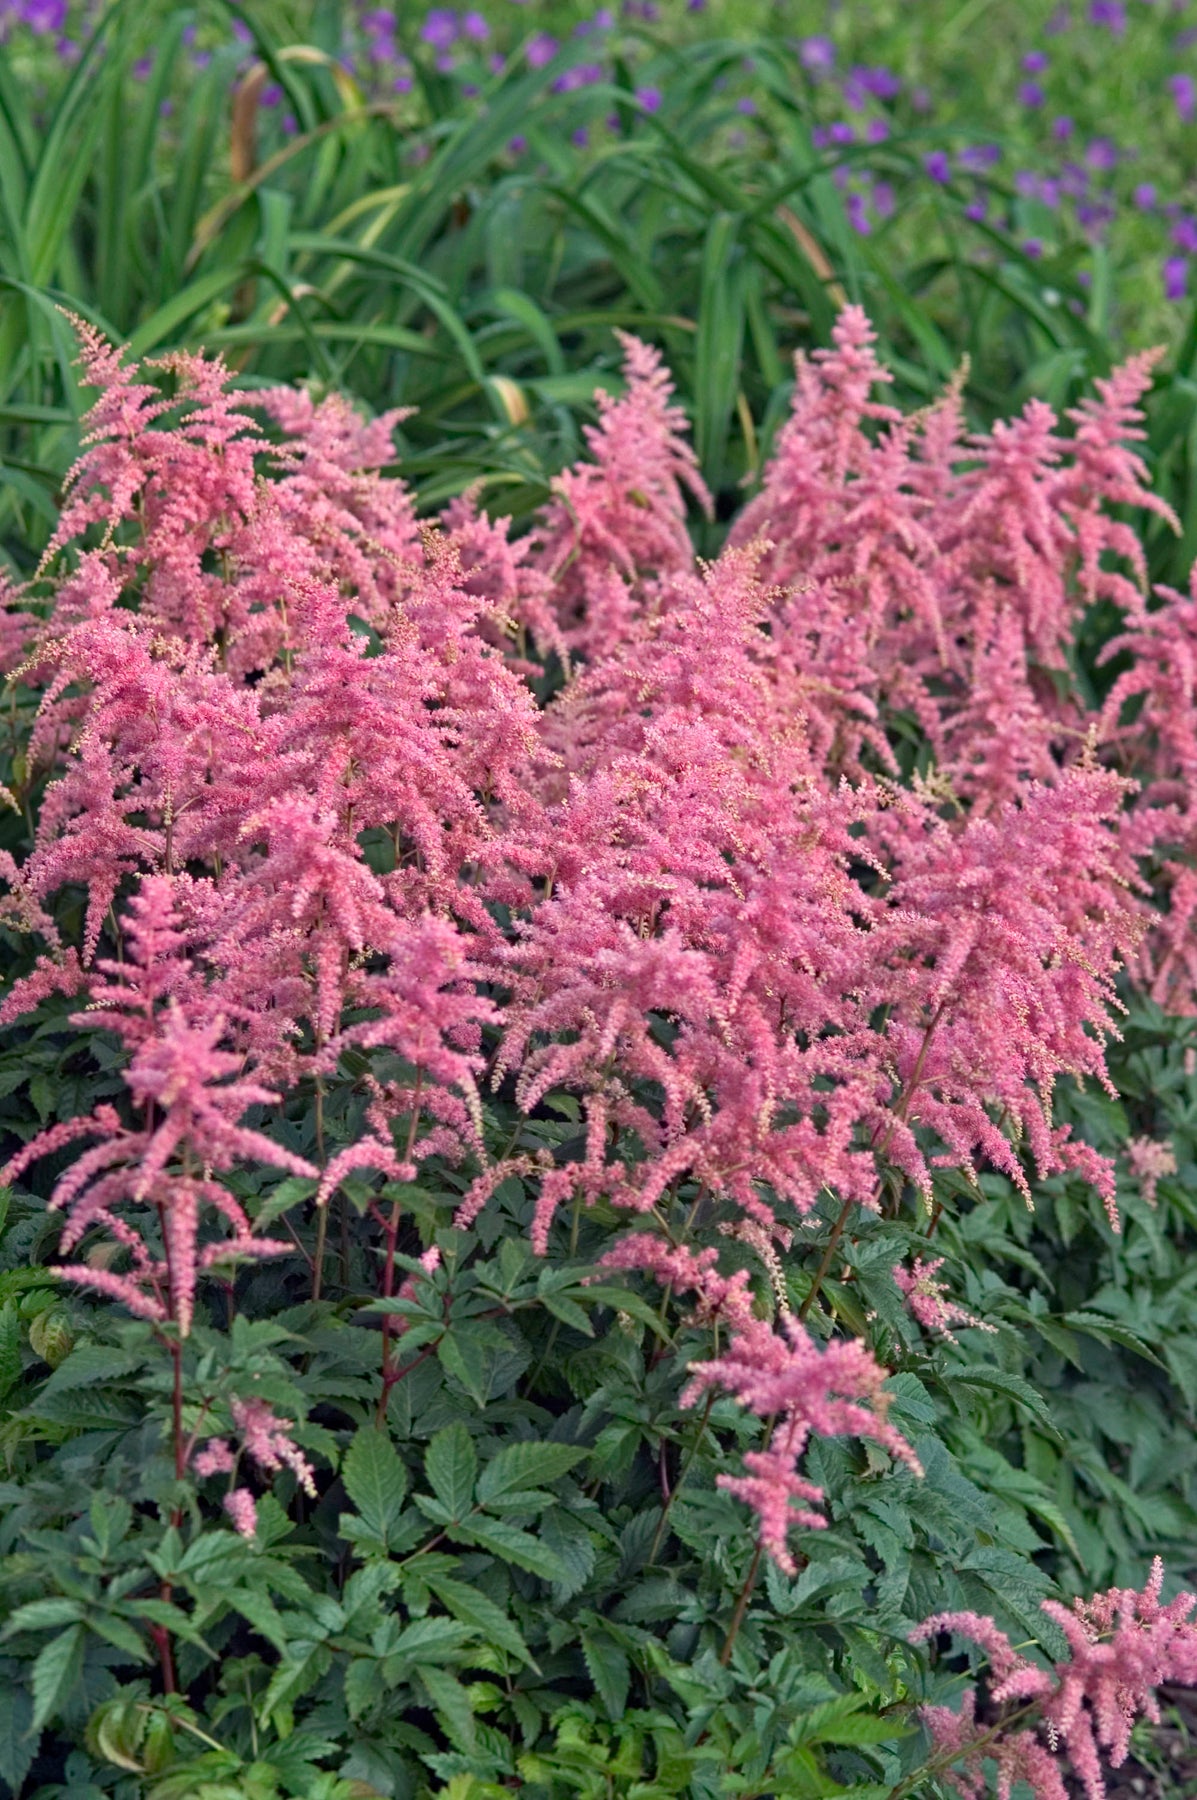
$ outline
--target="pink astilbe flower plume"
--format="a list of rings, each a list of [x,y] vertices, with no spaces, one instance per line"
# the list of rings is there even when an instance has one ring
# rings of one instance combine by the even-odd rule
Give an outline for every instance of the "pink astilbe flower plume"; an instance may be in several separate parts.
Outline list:
[[[732,1393],[747,1410],[774,1422],[765,1448],[744,1454],[747,1476],[719,1476],[718,1485],[743,1500],[758,1514],[760,1543],[785,1573],[797,1572],[787,1541],[791,1527],[825,1528],[827,1520],[813,1508],[823,1500],[823,1491],[796,1471],[812,1434],[861,1436],[879,1443],[916,1473],[922,1473],[915,1452],[885,1419],[884,1370],[859,1340],[833,1341],[820,1349],[797,1318],[783,1315],[781,1333],[755,1314],[743,1269],[729,1279],[718,1274],[714,1249],[698,1252],[673,1248],[650,1232],[622,1238],[603,1259],[604,1268],[642,1269],[676,1291],[696,1293],[700,1319],[720,1321],[731,1335],[723,1355],[690,1366],[690,1380],[680,1398],[689,1407],[712,1388]]]
[[[596,396],[601,420],[584,432],[592,459],[554,478],[554,497],[538,528],[534,568],[552,574],[557,630],[563,643],[586,654],[614,648],[621,628],[635,620],[640,599],[658,577],[690,568],[693,555],[685,527],[685,491],[709,513],[712,507],[693,452],[683,435],[685,415],[671,400],[673,389],[658,352],[629,335],[621,334],[627,390],[618,400],[600,391]]]
[[[10,1180],[32,1161],[59,1149],[74,1135],[96,1133],[102,1141],[75,1160],[57,1181],[49,1205],[69,1212],[59,1247],[68,1252],[93,1226],[103,1225],[132,1256],[132,1265],[124,1274],[83,1264],[62,1267],[65,1277],[110,1293],[145,1317],[173,1318],[183,1336],[190,1330],[199,1272],[231,1253],[256,1257],[287,1253],[289,1244],[256,1236],[239,1202],[211,1174],[229,1171],[245,1157],[301,1175],[316,1176],[314,1167],[264,1134],[238,1123],[249,1106],[273,1102],[278,1096],[255,1082],[236,1079],[243,1059],[218,1047],[227,1029],[184,952],[169,879],[149,878],[130,902],[129,958],[122,962],[101,958],[92,985],[95,1011],[74,1015],[76,1024],[103,1023],[132,1052],[124,1079],[146,1122],[140,1129],[126,1128],[111,1105],[101,1105],[90,1118],[48,1129],[10,1160],[2,1178]],[[162,1255],[155,1254],[118,1208],[150,1208],[160,1221]],[[201,1218],[209,1206],[232,1227],[232,1237],[200,1246]]]
[[[929,1259],[915,1256],[908,1270],[900,1264],[894,1266],[892,1271],[894,1282],[905,1298],[911,1314],[925,1329],[950,1341],[954,1341],[953,1325],[969,1326],[993,1333],[997,1327],[970,1313],[956,1302],[945,1298],[948,1292],[947,1284],[937,1279],[937,1273],[944,1263],[944,1257]]]
[[[1007,1800],[1016,1779],[1027,1780],[1037,1800],[1068,1800],[1057,1751],[1065,1751],[1088,1800],[1108,1800],[1102,1756],[1116,1769],[1127,1759],[1132,1727],[1140,1715],[1158,1724],[1160,1717],[1156,1691],[1166,1681],[1190,1686],[1197,1677],[1197,1626],[1190,1619],[1197,1597],[1183,1592],[1165,1607],[1160,1600],[1164,1571],[1157,1557],[1144,1590],[1114,1589],[1068,1607],[1049,1599],[1041,1607],[1066,1638],[1070,1655],[1050,1670],[1015,1651],[993,1620],[973,1613],[942,1613],[923,1622],[911,1637],[917,1643],[946,1631],[971,1640],[985,1650],[990,1660],[990,1699],[993,1704],[1036,1702],[1036,1719],[1032,1728],[981,1734],[975,1730],[972,1692],[959,1714],[946,1707],[928,1707],[924,1714],[938,1748],[958,1753],[964,1766],[951,1775],[960,1793],[973,1800],[984,1792],[983,1757],[993,1758],[999,1770],[998,1795]]]

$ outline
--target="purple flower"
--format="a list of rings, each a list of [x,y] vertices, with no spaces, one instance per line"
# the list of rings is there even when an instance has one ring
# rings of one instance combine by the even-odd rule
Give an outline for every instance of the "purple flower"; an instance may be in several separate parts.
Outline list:
[[[443,50],[438,53],[435,59],[435,66],[440,73],[447,74],[451,73],[456,67],[456,59],[451,51]]]
[[[951,170],[948,155],[943,151],[932,151],[925,156],[923,160],[924,170],[931,179],[942,184],[947,183],[951,177]]]
[[[464,37],[474,42],[484,42],[489,38],[490,28],[485,18],[478,11],[471,11],[465,14],[461,22],[461,32]]]
[[[243,45],[248,46],[253,43],[253,35],[250,29],[240,20],[234,19],[231,27],[234,38]],[[39,5],[42,0],[38,0]]]
[[[1089,20],[1094,26],[1107,28],[1116,35],[1121,35],[1125,32],[1127,23],[1125,6],[1122,0],[1091,0],[1089,11]]]
[[[1053,209],[1060,204],[1061,185],[1059,181],[1051,178],[1045,178],[1040,182],[1039,197],[1042,203]]]
[[[855,73],[850,73],[843,83],[842,95],[845,105],[852,111],[861,111],[867,106],[869,97],[866,89],[861,85]]]
[[[492,74],[498,74],[502,72],[506,64],[506,60],[502,52],[494,51],[488,59],[488,65]]]
[[[522,154],[527,148],[527,139],[521,135],[516,135],[508,143],[507,147],[509,152],[514,155]]]
[[[984,221],[987,215],[987,200],[983,197],[978,197],[967,204],[964,210],[966,217],[976,222]]]
[[[527,47],[527,58],[530,66],[534,69],[539,69],[551,61],[558,48],[557,40],[546,33],[541,33],[530,41]]]
[[[757,110],[756,105],[752,98],[748,96],[743,96],[736,103],[738,112],[745,115],[755,115]]]
[[[442,8],[434,8],[428,13],[420,34],[422,40],[437,50],[445,51],[455,42],[458,35],[457,17],[454,11]]]
[[[659,110],[662,99],[661,91],[652,85],[635,90],[635,96],[645,110],[650,113],[655,113]]]
[[[919,86],[912,89],[910,93],[910,103],[913,109],[920,114],[931,112],[933,101],[930,90],[923,86]]]
[[[363,15],[361,22],[363,31],[369,36],[393,38],[396,28],[396,19],[393,11],[381,9],[374,9]]]
[[[1071,198],[1080,198],[1088,191],[1089,177],[1084,168],[1074,161],[1068,161],[1061,168],[1060,183],[1062,191]]]
[[[147,80],[152,72],[153,68],[153,59],[149,55],[139,59],[133,63],[131,70],[134,79],[141,81]]]
[[[1177,220],[1170,233],[1172,243],[1179,249],[1190,254],[1197,250],[1197,220],[1185,214]]]
[[[1043,254],[1043,245],[1040,239],[1031,238],[1024,241],[1022,245],[1022,249],[1027,258],[1038,259]]]
[[[1105,172],[1114,168],[1118,160],[1118,150],[1113,141],[1105,137],[1092,139],[1086,150],[1086,160],[1091,168]]]
[[[1170,301],[1179,301],[1185,297],[1187,287],[1188,263],[1184,257],[1168,257],[1163,263],[1163,279],[1165,298]]]
[[[848,121],[835,121],[827,129],[827,141],[833,144],[844,145],[851,144],[856,141],[854,128]]]
[[[272,108],[280,104],[283,98],[283,89],[278,83],[270,83],[261,91],[260,103],[263,107]]]
[[[1037,74],[1043,72],[1048,65],[1049,59],[1046,53],[1036,50],[1025,54],[1022,59],[1022,69],[1029,74]]]
[[[872,201],[874,210],[879,218],[884,219],[891,217],[895,210],[896,201],[894,189],[890,183],[878,180],[873,186]]]
[[[1077,274],[1077,281],[1082,287],[1087,289],[1091,287],[1092,283],[1092,272],[1086,269],[1080,269]]]
[[[478,85],[472,82],[464,82],[461,87],[461,93],[464,98],[477,98],[481,91]]]
[[[413,80],[411,76],[406,74],[401,74],[392,82],[392,89],[395,93],[404,94],[411,92],[413,87]]]
[[[593,63],[576,65],[555,79],[551,90],[555,93],[571,92],[602,80],[605,72],[601,64]]]
[[[885,141],[889,135],[889,127],[885,120],[880,118],[874,118],[867,125],[865,134],[867,142],[878,143]]]
[[[1019,195],[1025,198],[1034,198],[1038,195],[1040,184],[1038,175],[1036,171],[1023,169],[1016,172],[1014,176],[1014,188]]]
[[[65,27],[67,15],[67,0],[24,0],[19,13],[24,22],[34,33],[61,33]]]
[[[1052,134],[1055,139],[1062,142],[1071,137],[1074,129],[1074,123],[1071,117],[1064,115],[1059,115],[1052,122]]]
[[[846,209],[850,225],[858,234],[867,235],[871,232],[871,224],[868,218],[864,196],[858,192],[854,191],[847,196]]]
[[[1094,202],[1079,201],[1077,208],[1077,218],[1082,227],[1096,235],[1100,233],[1115,215],[1116,208],[1110,201],[1101,200]]]
[[[1139,210],[1148,211],[1154,209],[1156,202],[1156,189],[1152,183],[1142,183],[1135,187],[1132,194],[1133,203]]]
[[[1000,146],[993,144],[968,146],[959,153],[958,161],[961,168],[970,172],[982,172],[997,163],[1001,156]]]
[[[1197,108],[1197,88],[1192,77],[1184,73],[1178,73],[1168,78],[1167,85],[1172,95],[1180,119],[1185,122],[1191,121]]]
[[[866,92],[883,101],[895,99],[901,90],[901,80],[885,66],[856,68],[853,73],[859,80]]]
[[[825,36],[813,36],[802,40],[799,44],[799,57],[802,64],[809,74],[820,75],[833,69],[836,57],[835,47],[831,39]]]
[[[588,129],[584,126],[579,126],[571,135],[571,140],[575,146],[582,148],[587,146],[589,139]]]
[[[1016,91],[1016,96],[1020,105],[1029,108],[1037,108],[1043,106],[1045,99],[1045,94],[1041,85],[1033,81],[1020,83]]]

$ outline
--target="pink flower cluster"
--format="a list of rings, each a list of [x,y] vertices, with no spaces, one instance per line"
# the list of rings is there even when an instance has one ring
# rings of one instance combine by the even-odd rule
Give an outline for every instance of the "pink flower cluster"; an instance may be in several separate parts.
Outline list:
[[[45,787],[28,855],[0,858],[0,919],[41,939],[41,960],[0,1005],[1,1024],[64,992],[123,1046],[127,1100],[41,1133],[3,1172],[90,1137],[53,1189],[68,1250],[102,1227],[120,1254],[66,1272],[185,1335],[207,1270],[288,1247],[260,1235],[222,1178],[245,1159],[311,1179],[320,1207],[351,1172],[407,1183],[432,1155],[477,1169],[459,1221],[472,1219],[511,1167],[539,1186],[532,1241],[547,1253],[562,1204],[605,1202],[660,1227],[678,1200],[781,1245],[823,1193],[876,1210],[888,1171],[928,1194],[937,1167],[996,1166],[1031,1198],[1030,1177],[1077,1170],[1115,1216],[1113,1167],[1052,1121],[1053,1086],[1065,1075],[1102,1082],[1119,966],[1129,958],[1160,994],[1188,1002],[1197,899],[1189,821],[1197,599],[1147,607],[1140,544],[1111,509],[1157,502],[1132,445],[1152,358],[1136,357],[1072,414],[1068,436],[1041,402],[981,439],[966,434],[958,389],[917,416],[884,404],[868,320],[846,309],[831,348],[799,362],[793,409],[763,483],[713,565],[696,560],[685,528],[686,496],[708,503],[657,353],[626,339],[626,392],[601,404],[587,463],[566,473],[528,536],[461,499],[421,526],[404,482],[385,473],[396,414],[365,423],[340,399],[232,391],[220,362],[175,355],[145,380],[83,324],[85,378],[101,391],[43,570],[27,590],[4,593],[0,655],[39,700],[17,803]],[[885,1432],[879,1370],[860,1344],[817,1350],[797,1321],[761,1332],[743,1315],[725,1355],[702,1376],[780,1420],[742,1488],[781,1560],[802,1448],[813,1430]],[[579,1095],[586,1129],[578,1160],[487,1165],[480,1094],[490,1030],[498,1039],[488,1072],[530,1109],[556,1088]],[[271,1134],[281,1106],[322,1095],[350,1052],[368,1103],[359,1141],[302,1158]],[[1095,715],[1070,683],[1068,649],[1085,606],[1102,599],[1124,609],[1130,668]],[[903,781],[894,744],[915,727],[935,760],[930,772]],[[545,705],[528,677],[555,651],[568,678]],[[67,888],[87,894],[82,930],[63,934]]]
[[[233,1398],[230,1410],[243,1452],[261,1474],[268,1476],[289,1467],[301,1488],[314,1499],[317,1493],[313,1469],[290,1435],[294,1427],[292,1420],[279,1418],[265,1401]],[[215,1437],[208,1440],[192,1457],[192,1469],[203,1480],[216,1474],[236,1472],[239,1458],[225,1438]],[[244,1486],[231,1487],[224,1497],[224,1508],[240,1535],[253,1538],[257,1524],[257,1508],[252,1491]]]
[[[824,1528],[827,1520],[811,1508],[824,1500],[822,1490],[798,1474],[798,1464],[812,1434],[867,1436],[916,1473],[922,1472],[914,1451],[885,1419],[884,1370],[858,1339],[831,1342],[822,1349],[792,1315],[782,1314],[782,1334],[755,1313],[745,1270],[727,1279],[718,1273],[714,1247],[697,1252],[669,1245],[653,1232],[627,1234],[603,1259],[603,1268],[644,1270],[679,1293],[694,1292],[703,1322],[717,1321],[729,1331],[729,1345],[720,1357],[690,1366],[691,1380],[681,1395],[682,1406],[692,1406],[704,1394],[719,1388],[732,1394],[746,1409],[773,1423],[765,1448],[744,1454],[745,1476],[719,1476],[718,1485],[745,1501],[759,1516],[759,1542],[787,1574],[798,1571],[786,1541],[791,1527]]]
[[[899,1264],[893,1267],[892,1273],[895,1284],[904,1296],[911,1313],[923,1328],[954,1342],[953,1325],[970,1326],[993,1333],[996,1328],[945,1297],[948,1291],[947,1284],[937,1279],[937,1272],[944,1265],[945,1258],[926,1259],[916,1256],[908,1270]]]
[[[997,1764],[997,1800],[1008,1800],[1016,1781],[1026,1781],[1037,1800],[1070,1800],[1057,1752],[1063,1747],[1088,1800],[1107,1800],[1101,1753],[1117,1769],[1127,1757],[1131,1731],[1138,1716],[1160,1721],[1155,1691],[1165,1681],[1191,1686],[1197,1679],[1197,1626],[1190,1619],[1197,1597],[1183,1592],[1165,1607],[1160,1602],[1164,1565],[1156,1558],[1144,1591],[1114,1589],[1069,1608],[1050,1600],[1041,1604],[1067,1640],[1069,1656],[1050,1670],[1016,1652],[991,1619],[970,1613],[937,1615],[923,1622],[914,1635],[916,1643],[946,1631],[969,1639],[985,1650],[990,1660],[989,1699],[994,1705],[1017,1707],[1019,1719],[1029,1702],[1034,1703],[1035,1723],[982,1730],[975,1719],[975,1695],[970,1689],[961,1710],[929,1706],[924,1713],[938,1751],[962,1759],[950,1777],[966,1800],[978,1800],[987,1791],[983,1763],[986,1758]]]

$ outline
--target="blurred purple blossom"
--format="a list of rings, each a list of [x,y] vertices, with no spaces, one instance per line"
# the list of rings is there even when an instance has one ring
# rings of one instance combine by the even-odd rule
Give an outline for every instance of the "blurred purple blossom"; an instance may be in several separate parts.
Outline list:
[[[1185,73],[1179,73],[1168,77],[1167,85],[1172,95],[1177,112],[1182,121],[1187,122],[1191,121],[1197,108],[1197,87],[1192,76]]]
[[[1019,195],[1025,198],[1035,198],[1039,195],[1040,179],[1037,171],[1026,169],[1017,170],[1014,176],[1014,188]]]
[[[799,44],[799,58],[807,72],[816,75],[826,73],[833,68],[836,58],[835,47],[831,39],[825,36],[813,36],[802,40]]]
[[[1043,106],[1045,99],[1045,91],[1038,82],[1028,81],[1020,84],[1016,91],[1016,96],[1020,105],[1029,108],[1037,108]]]
[[[603,80],[605,71],[601,63],[586,63],[576,65],[556,78],[552,84],[552,91],[556,93],[571,92],[583,87],[592,85]]]
[[[422,40],[437,50],[446,50],[456,41],[458,34],[457,16],[453,11],[443,8],[433,8],[428,14],[421,29],[420,35]]]
[[[1037,259],[1043,254],[1043,245],[1040,239],[1031,238],[1023,241],[1022,250],[1028,258]]]
[[[966,217],[976,222],[984,221],[987,214],[987,201],[983,196],[979,196],[967,204],[964,210]]]
[[[1089,20],[1092,25],[1108,29],[1116,35],[1121,35],[1126,31],[1127,22],[1125,6],[1122,0],[1091,0],[1089,11]]]
[[[1163,279],[1165,298],[1170,301],[1178,301],[1184,299],[1187,289],[1188,267],[1187,259],[1183,257],[1168,257],[1163,264]]]
[[[1067,115],[1059,115],[1053,120],[1052,129],[1052,135],[1057,141],[1064,142],[1072,136],[1074,129],[1074,123],[1071,117]]]
[[[490,28],[485,18],[478,11],[472,10],[464,15],[461,22],[461,32],[464,37],[475,42],[486,42],[490,35]]]
[[[1180,250],[1190,254],[1197,251],[1197,220],[1188,215],[1182,215],[1173,226],[1170,235],[1172,243]]]
[[[1140,183],[1134,189],[1132,195],[1133,204],[1140,210],[1147,211],[1154,209],[1156,202],[1156,190],[1154,185],[1150,183]]]
[[[1037,74],[1042,72],[1047,68],[1049,59],[1046,53],[1035,49],[1025,54],[1022,59],[1022,69],[1029,74]]]
[[[546,33],[540,33],[527,44],[527,58],[530,66],[534,69],[539,69],[551,61],[558,48],[557,40]]]
[[[1104,172],[1114,169],[1118,160],[1118,149],[1112,140],[1106,137],[1097,137],[1090,141],[1085,153],[1086,161],[1091,168]]]
[[[884,142],[889,136],[889,127],[886,121],[880,118],[874,118],[868,122],[865,133],[866,141],[873,143]]]
[[[862,235],[868,235],[871,230],[871,223],[868,217],[865,199],[861,193],[854,191],[847,196],[846,209],[849,222],[853,230]]]
[[[896,201],[894,189],[890,183],[883,181],[876,181],[872,193],[872,201],[874,210],[880,219],[885,219],[891,217],[895,211]]]
[[[755,115],[757,109],[756,104],[750,96],[743,96],[736,102],[736,107],[738,112],[745,115]]]
[[[67,16],[67,0],[23,0],[18,9],[20,19],[33,31],[39,34],[64,32]]]
[[[969,145],[958,153],[959,167],[970,172],[981,172],[995,165],[1001,159],[1001,147],[995,144]]]
[[[923,162],[924,170],[931,179],[943,185],[951,180],[951,170],[950,163],[947,153],[941,150],[931,152],[924,156]]]
[[[658,112],[661,104],[662,96],[660,89],[654,86],[646,86],[635,91],[635,96],[645,110],[650,113]]]

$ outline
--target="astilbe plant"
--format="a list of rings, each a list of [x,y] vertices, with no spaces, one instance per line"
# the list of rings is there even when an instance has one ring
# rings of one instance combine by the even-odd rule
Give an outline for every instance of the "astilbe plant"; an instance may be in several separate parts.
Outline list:
[[[914,418],[871,398],[883,379],[864,314],[847,309],[830,348],[799,364],[794,406],[773,460],[717,563],[698,565],[685,530],[685,495],[708,502],[657,354],[627,339],[625,396],[603,404],[588,463],[564,475],[530,537],[516,541],[465,498],[421,528],[403,481],[385,473],[396,414],[366,425],[338,398],[232,393],[220,362],[177,355],[143,381],[83,325],[85,379],[102,390],[42,574],[6,611],[5,659],[39,699],[15,804],[40,803],[29,853],[5,860],[5,921],[45,946],[0,1013],[18,1021],[57,991],[120,1046],[126,1096],[36,1135],[9,1163],[6,1176],[91,1137],[53,1187],[66,1252],[110,1238],[60,1271],[155,1323],[175,1358],[177,1472],[232,1473],[241,1454],[267,1477],[285,1463],[308,1489],[316,1477],[277,1413],[232,1409],[241,1452],[183,1431],[180,1354],[207,1273],[304,1245],[259,1231],[223,1177],[244,1164],[286,1171],[313,1212],[312,1298],[327,1280],[326,1217],[348,1182],[377,1229],[383,1321],[378,1422],[403,1371],[394,1356],[440,1248],[415,1263],[399,1249],[406,1191],[429,1165],[462,1171],[458,1229],[471,1227],[509,1176],[533,1183],[532,1248],[554,1259],[588,1207],[616,1228],[599,1268],[649,1273],[723,1335],[712,1359],[692,1363],[685,1404],[721,1391],[768,1424],[724,1487],[757,1514],[758,1549],[793,1571],[792,1530],[821,1527],[820,1488],[801,1469],[812,1435],[866,1437],[914,1471],[916,1452],[887,1420],[886,1371],[863,1338],[833,1336],[821,1298],[855,1209],[939,1208],[937,1172],[998,1168],[1032,1201],[1034,1179],[1078,1171],[1117,1226],[1113,1164],[1052,1119],[1053,1090],[1064,1076],[1103,1083],[1123,963],[1188,1000],[1192,830],[1189,601],[1148,609],[1138,542],[1108,507],[1155,502],[1129,441],[1151,359],[1136,358],[1075,413],[1070,437],[1040,402],[984,439],[966,435],[958,390]],[[1068,649],[1086,605],[1122,606],[1132,666],[1092,715],[1068,680]],[[582,1132],[569,1155],[485,1144],[486,1080],[531,1114],[553,1094],[581,1106]],[[1066,1680],[1052,1719],[1098,1798],[1094,1743],[1126,1749],[1101,1696],[1094,1740]],[[937,1260],[915,1259],[896,1287],[929,1329],[984,1322],[943,1300]],[[718,1258],[737,1236],[781,1272],[770,1319]],[[359,1096],[351,1141],[325,1145],[325,1106],[338,1088]],[[1164,1619],[1150,1596],[1133,1618],[1121,1599],[1115,1661]],[[838,1210],[813,1271],[794,1256],[825,1195]],[[899,747],[913,720],[938,767],[903,780]],[[559,659],[564,685],[538,704],[530,648]],[[255,1499],[242,1483],[223,1502],[238,1532],[252,1535]],[[287,1147],[296,1106],[315,1113],[315,1156]],[[1002,1768],[1035,1773],[1043,1746],[1030,1737]],[[82,891],[82,924],[64,932],[64,896]]]
[[[999,1800],[1008,1800],[1016,1781],[1025,1781],[1037,1800],[1067,1800],[1068,1791],[1055,1753],[1064,1748],[1089,1800],[1108,1800],[1101,1762],[1103,1751],[1114,1769],[1126,1762],[1133,1723],[1142,1714],[1158,1723],[1160,1716],[1155,1690],[1166,1681],[1190,1686],[1197,1677],[1197,1627],[1190,1619],[1197,1597],[1183,1592],[1167,1605],[1160,1604],[1164,1567],[1157,1558],[1143,1592],[1115,1589],[1069,1607],[1048,1599],[1042,1608],[1067,1641],[1068,1655],[1050,1670],[1018,1653],[992,1621],[965,1613],[936,1615],[919,1626],[916,1641],[947,1632],[974,1641],[989,1658],[989,1699],[992,1705],[1015,1707],[1010,1721],[978,1735],[974,1721],[975,1695],[971,1689],[960,1711],[937,1707],[926,1709],[933,1740],[953,1758],[962,1753],[964,1766],[953,1777],[959,1792],[971,1800],[985,1792],[984,1758],[997,1764]],[[1033,1724],[1015,1723],[1034,1710]]]

